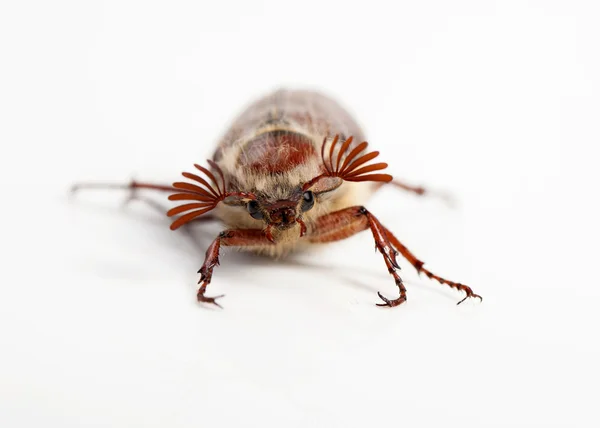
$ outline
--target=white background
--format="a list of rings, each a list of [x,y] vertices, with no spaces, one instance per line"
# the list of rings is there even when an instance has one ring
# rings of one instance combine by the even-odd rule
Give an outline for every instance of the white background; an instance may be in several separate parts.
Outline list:
[[[415,427],[598,426],[600,293],[598,277],[598,158],[600,103],[599,12],[595,1],[526,1],[316,2],[310,1],[66,2],[4,2],[0,9],[1,256],[0,307],[0,427],[119,427],[248,426],[299,427],[398,426]],[[367,233],[281,263],[225,250],[208,294],[226,294],[223,310],[202,307],[195,302],[197,270],[218,227],[198,227],[196,244],[183,233],[168,230],[168,219],[139,202],[123,208],[125,192],[88,192],[69,200],[66,190],[76,180],[126,181],[132,177],[170,183],[193,164],[207,158],[231,119],[251,100],[281,86],[319,89],[338,100],[356,116],[396,177],[454,194],[459,203],[453,210],[437,198],[420,198],[385,188],[367,206],[437,273],[471,285],[485,300],[456,306],[460,293],[417,276],[409,264],[401,262],[410,300],[394,310],[375,307],[377,290],[393,297],[397,291]]]

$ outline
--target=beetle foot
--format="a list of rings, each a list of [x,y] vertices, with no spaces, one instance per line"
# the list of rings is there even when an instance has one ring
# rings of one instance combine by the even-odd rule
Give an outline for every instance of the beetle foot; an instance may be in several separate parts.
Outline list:
[[[403,303],[406,302],[407,299],[405,294],[402,294],[396,299],[391,300],[382,295],[379,291],[378,294],[379,298],[385,303],[379,303],[375,304],[378,306],[385,307],[393,307],[398,306]]]
[[[212,297],[205,296],[206,286],[204,285],[198,290],[197,295],[197,299],[199,302],[213,304],[218,307],[222,309],[223,308],[220,304],[216,302],[216,298],[217,299],[224,297],[224,295],[220,295]]]
[[[466,296],[456,304],[459,305],[469,298],[476,298],[480,299],[480,303],[483,300],[481,296],[473,292],[470,287],[464,286],[465,288]]]

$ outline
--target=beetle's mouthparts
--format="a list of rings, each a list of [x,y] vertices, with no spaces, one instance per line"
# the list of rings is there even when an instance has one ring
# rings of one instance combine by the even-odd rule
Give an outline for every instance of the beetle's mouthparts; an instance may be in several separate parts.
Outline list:
[[[286,229],[292,227],[296,222],[296,216],[295,210],[288,209],[280,211],[274,213],[270,213],[271,221],[275,226],[281,229]]]
[[[273,209],[269,211],[270,222],[275,226],[281,229],[286,229],[292,226],[296,223],[296,211],[295,206],[284,206]]]

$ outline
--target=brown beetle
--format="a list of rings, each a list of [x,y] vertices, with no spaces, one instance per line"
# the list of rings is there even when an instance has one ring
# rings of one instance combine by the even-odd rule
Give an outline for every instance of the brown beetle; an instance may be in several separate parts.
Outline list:
[[[389,299],[378,293],[383,302],[377,305],[395,307],[406,301],[406,289],[397,271],[399,267],[396,258],[399,252],[421,273],[441,283],[465,292],[466,296],[458,304],[470,297],[482,298],[468,286],[445,279],[432,273],[370,212],[361,204],[369,194],[386,183],[420,194],[426,193],[423,188],[410,186],[393,180],[391,175],[379,172],[387,167],[387,163],[370,163],[380,152],[369,152],[361,129],[345,110],[332,100],[316,92],[279,90],[253,103],[237,118],[221,140],[213,156],[206,166],[196,164],[194,173],[186,172],[182,174],[188,181],[167,185],[133,182],[119,188],[150,189],[172,193],[168,199],[184,203],[168,211],[167,215],[174,218],[171,229],[176,229],[190,222],[215,218],[229,227],[219,234],[209,247],[200,272],[198,301],[219,305],[215,297],[207,297],[205,292],[212,279],[213,270],[219,263],[220,246],[233,246],[274,256],[282,256],[292,251],[310,246],[344,239],[364,230],[370,230],[388,271],[394,278],[400,294],[397,299]],[[73,188],[107,186],[83,184]]]

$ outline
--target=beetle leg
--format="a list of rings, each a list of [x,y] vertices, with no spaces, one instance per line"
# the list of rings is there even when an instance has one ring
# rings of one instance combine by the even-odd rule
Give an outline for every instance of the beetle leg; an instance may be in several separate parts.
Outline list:
[[[341,240],[349,237],[359,232],[370,229],[375,240],[375,247],[382,255],[389,272],[393,277],[397,286],[401,295],[396,299],[392,300],[385,298],[381,293],[377,293],[384,303],[377,305],[394,307],[399,305],[406,301],[406,289],[398,272],[400,268],[396,260],[397,252],[390,243],[380,222],[365,208],[361,206],[354,206],[319,217],[309,233],[308,238],[311,242],[320,243],[331,242]]]
[[[80,190],[91,189],[104,189],[129,190],[130,192],[125,204],[135,200],[143,202],[162,214],[166,214],[169,209],[161,204],[151,199],[140,196],[136,191],[137,189],[156,190],[163,192],[172,192],[178,190],[170,186],[151,183],[142,183],[132,180],[128,184],[110,183],[98,183],[94,182],[82,183],[77,183],[71,187],[71,192],[74,193]],[[217,220],[217,218],[209,214],[194,218],[191,222],[204,222]]]
[[[398,240],[387,228],[383,227],[386,235],[393,245],[412,266],[416,269],[419,274],[423,273],[429,278],[435,280],[440,283],[464,292],[467,293],[465,297],[457,303],[457,305],[462,303],[468,298],[478,298],[481,302],[483,298],[479,295],[474,293],[470,287],[466,285],[448,280],[435,274],[423,267],[424,262],[416,258],[413,253]]]
[[[129,183],[125,184],[121,183],[91,182],[77,183],[71,186],[71,193],[73,194],[80,190],[95,189],[106,190],[110,189],[117,190],[129,190],[129,195],[125,203],[129,202],[136,199],[142,200],[157,209],[160,209],[155,202],[142,198],[138,197],[136,190],[140,189],[157,190],[163,192],[173,192],[177,190],[171,186],[151,183],[141,183],[132,179]],[[166,213],[167,209],[163,212]]]
[[[426,276],[441,283],[465,292],[467,296],[457,304],[461,303],[468,297],[482,298],[473,292],[471,288],[465,285],[444,279],[423,268],[423,262],[419,260],[386,228],[368,210],[360,206],[354,206],[319,217],[310,232],[308,239],[312,242],[319,243],[330,242],[344,239],[366,229],[370,228],[376,243],[376,247],[382,254],[388,270],[395,280],[401,294],[397,299],[391,300],[378,293],[384,303],[378,306],[397,306],[406,301],[406,290],[399,275],[396,271],[399,267],[396,261],[397,250],[415,267],[419,273],[423,272]]]
[[[221,307],[215,300],[219,298],[224,296],[222,295],[211,297],[205,296],[206,287],[210,284],[214,267],[219,265],[219,252],[221,246],[231,246],[244,247],[273,245],[273,243],[268,239],[263,230],[259,229],[234,229],[221,232],[218,236],[207,249],[204,263],[198,272],[201,276],[197,284],[201,284],[197,294],[198,301],[206,303],[211,303]]]
[[[164,185],[152,183],[144,183],[131,180],[128,184],[116,183],[88,182],[74,184],[71,188],[71,192],[74,193],[79,190],[84,189],[120,189],[134,191],[137,189],[147,189],[168,192],[173,192],[178,190],[169,185]]]
[[[374,185],[373,192],[378,190],[385,185],[390,185],[402,190],[410,192],[419,196],[433,196],[442,199],[448,206],[452,207],[456,205],[454,198],[449,194],[445,192],[441,191],[436,191],[419,186],[414,186],[400,181],[395,178],[392,182],[386,183],[379,182]]]
[[[410,192],[414,193],[420,196],[424,195],[429,192],[424,188],[420,186],[415,186],[404,183],[396,179],[388,183],[382,183],[378,182],[375,186],[375,190],[379,190],[383,185],[387,184],[392,185],[397,188]]]

